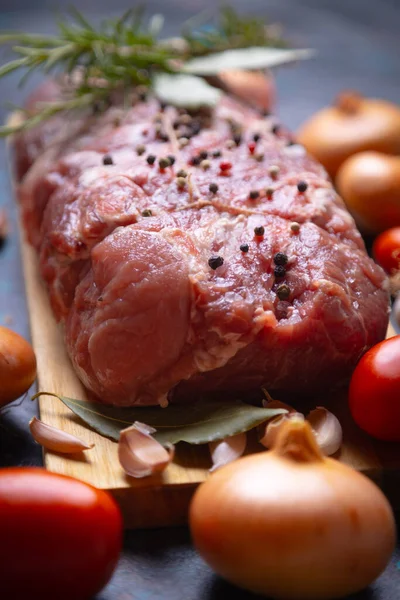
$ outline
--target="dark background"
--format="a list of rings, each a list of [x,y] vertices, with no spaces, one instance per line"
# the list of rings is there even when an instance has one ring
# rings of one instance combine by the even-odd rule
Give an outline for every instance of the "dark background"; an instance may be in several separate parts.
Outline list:
[[[230,4],[242,11],[280,22],[293,46],[316,48],[318,57],[295,66],[282,68],[276,72],[279,99],[278,112],[284,122],[294,129],[308,116],[331,101],[344,88],[356,89],[366,94],[400,102],[400,0],[238,0]],[[127,532],[124,553],[113,579],[96,600],[218,600],[223,598],[247,600],[255,597],[230,586],[215,576],[195,552],[185,528]],[[25,336],[30,336],[19,253],[14,207],[9,183],[4,144],[0,143],[0,207],[5,206],[11,219],[12,232],[0,255],[0,324],[7,324]],[[35,409],[28,399],[21,404],[8,407],[0,413],[0,466],[15,465],[37,465],[41,463],[41,451],[30,439],[27,424]],[[0,30],[19,30],[50,33],[54,28],[54,14],[72,3],[68,0],[56,2],[49,0],[0,0]],[[161,12],[166,16],[165,35],[178,33],[180,23],[189,16],[207,7],[216,7],[216,0],[150,0],[143,3],[150,13]],[[392,561],[384,574],[365,592],[352,597],[352,600],[400,600],[400,553],[398,548]],[[120,13],[135,3],[128,0],[78,0],[76,7],[97,19],[102,16]],[[7,101],[21,103],[28,90],[17,90],[15,76],[0,81],[0,119],[4,120],[6,113],[4,106]],[[4,50],[0,50],[0,63],[5,59]],[[37,81],[33,80],[27,88],[32,88]]]

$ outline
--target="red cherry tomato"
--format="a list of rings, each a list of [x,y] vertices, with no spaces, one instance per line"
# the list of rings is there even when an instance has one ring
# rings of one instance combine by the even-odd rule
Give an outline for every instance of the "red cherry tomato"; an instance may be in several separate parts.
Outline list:
[[[0,470],[0,589],[2,598],[16,600],[38,599],[43,600],[89,600],[108,582],[118,561],[122,543],[122,519],[118,506],[109,494],[72,478],[54,474],[39,468],[8,468]]]
[[[383,232],[376,238],[373,244],[373,254],[376,260],[388,274],[394,271],[400,270],[400,227],[394,227]]]
[[[400,335],[383,341],[372,348],[361,358],[352,376],[349,392],[349,401],[351,413],[355,421],[362,429],[375,438],[388,441],[400,441]]]

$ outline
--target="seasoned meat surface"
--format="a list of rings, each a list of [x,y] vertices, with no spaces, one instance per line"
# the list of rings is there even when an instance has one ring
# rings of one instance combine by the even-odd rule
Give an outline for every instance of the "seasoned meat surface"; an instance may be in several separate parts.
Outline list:
[[[55,316],[64,323],[68,352],[81,381],[103,402],[121,405],[165,403],[167,399],[184,398],[188,400],[203,393],[218,391],[245,394],[263,385],[270,391],[318,392],[346,382],[361,354],[385,336],[388,316],[388,295],[383,271],[367,256],[360,234],[322,167],[316,163],[277,121],[225,95],[215,109],[194,114],[161,105],[154,98],[139,98],[129,110],[114,106],[101,115],[85,114],[72,123],[68,117],[59,117],[18,138],[15,148],[20,179],[19,194],[27,235],[39,254],[41,273],[46,282]]]

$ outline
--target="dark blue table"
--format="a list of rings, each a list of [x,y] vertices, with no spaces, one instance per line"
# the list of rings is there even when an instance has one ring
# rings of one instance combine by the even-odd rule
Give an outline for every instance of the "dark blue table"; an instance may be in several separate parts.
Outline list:
[[[400,103],[400,0],[239,0],[231,3],[241,10],[269,17],[282,23],[293,44],[317,48],[318,56],[315,60],[279,70],[277,74],[279,97],[279,112],[284,122],[294,129],[310,114],[330,102],[337,93],[345,88],[357,89],[367,95],[378,96]],[[215,600],[224,598],[245,600],[257,597],[232,587],[215,576],[194,551],[186,528],[127,533],[123,555],[113,580],[96,600]],[[11,234],[0,254],[0,324],[11,324],[12,328],[29,337],[29,329],[18,245],[18,234],[6,163],[5,147],[0,145],[0,207],[6,207],[11,220]],[[0,413],[0,466],[17,465],[37,465],[41,463],[41,450],[31,442],[27,424],[36,408],[26,399],[22,404],[9,406]],[[71,4],[70,0],[54,1],[44,0],[0,0],[0,29],[17,29],[39,32],[52,32],[54,11]],[[163,12],[167,18],[165,34],[177,33],[177,25],[191,14],[217,3],[212,0],[148,0],[146,4],[150,13]],[[395,556],[384,574],[367,590],[351,600],[400,600],[400,553],[398,548]],[[120,12],[133,4],[131,0],[80,0],[75,4],[82,10],[99,16],[110,10]],[[5,118],[4,101],[22,103],[25,92],[16,89],[16,78],[12,77],[0,82],[0,118]],[[28,89],[33,87],[37,81],[31,80]]]

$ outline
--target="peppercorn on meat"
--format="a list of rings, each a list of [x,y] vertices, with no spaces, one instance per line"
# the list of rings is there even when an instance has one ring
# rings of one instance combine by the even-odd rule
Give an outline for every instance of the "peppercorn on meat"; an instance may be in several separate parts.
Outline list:
[[[19,194],[26,231],[39,256],[41,273],[47,285],[55,316],[64,323],[66,346],[79,378],[103,402],[120,405],[155,404],[214,391],[245,394],[263,385],[272,391],[314,392],[346,381],[362,353],[385,336],[388,316],[388,295],[383,271],[368,257],[360,234],[323,168],[307,155],[278,121],[225,95],[214,109],[191,112],[160,104],[155,98],[139,93],[128,110],[115,104],[103,112],[92,111],[71,122],[68,116],[57,117],[16,139],[15,152],[20,181]]]

